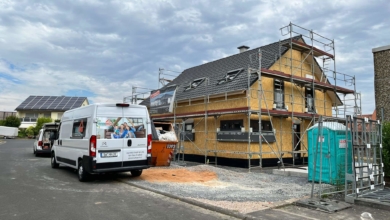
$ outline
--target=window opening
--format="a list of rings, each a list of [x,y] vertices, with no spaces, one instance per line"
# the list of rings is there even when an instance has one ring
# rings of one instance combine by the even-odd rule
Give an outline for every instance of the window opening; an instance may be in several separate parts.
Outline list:
[[[242,67],[241,69],[234,70],[227,72],[226,76],[222,79],[218,80],[217,86],[218,85],[232,81],[243,71]]]
[[[192,81],[188,87],[186,87],[184,91],[188,91],[189,90],[194,89],[200,85],[205,79],[206,78],[200,78],[198,79],[194,79],[196,80]]]
[[[305,92],[305,107],[307,110],[307,112],[315,112],[314,103],[314,90],[313,92],[312,88],[306,87]]]
[[[241,129],[243,126],[243,120],[221,120],[220,123],[220,130],[223,131],[241,131]]]
[[[273,131],[272,128],[271,122],[269,121],[263,121],[262,119],[261,123],[262,127],[262,132],[265,131]],[[259,132],[259,121],[257,120],[250,120],[250,127],[252,127],[252,131],[255,132]]]
[[[274,79],[274,99],[275,109],[285,109],[284,100],[284,82],[279,80]]]

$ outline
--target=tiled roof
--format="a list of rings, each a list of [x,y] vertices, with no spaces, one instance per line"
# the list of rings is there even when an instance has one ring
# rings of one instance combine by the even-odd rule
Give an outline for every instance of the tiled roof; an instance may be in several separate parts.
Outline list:
[[[65,111],[76,108],[81,107],[83,103],[87,98],[88,97],[77,97],[55,96],[29,96],[26,100],[21,103],[15,110],[19,111],[28,110],[34,110],[34,111],[38,110],[45,111]]]
[[[162,89],[172,85],[177,85],[179,87],[176,93],[176,100],[192,99],[202,97],[208,94],[210,95],[243,90],[247,89],[248,85],[248,79],[247,74],[248,67],[258,69],[259,67],[258,50],[262,50],[261,68],[270,68],[279,57],[275,57],[279,52],[279,46],[286,42],[290,41],[290,38],[282,41],[249,50],[207,63],[184,70],[182,73],[171,82],[162,88]],[[243,70],[234,80],[218,85],[217,86],[218,81],[224,78],[227,72],[242,68]],[[203,82],[194,89],[184,91],[187,85],[188,87],[193,80],[204,77],[209,78],[208,87],[206,81]],[[280,46],[280,54],[283,54],[289,49],[284,46]],[[250,79],[251,86],[257,78],[257,74],[253,74]],[[150,101],[149,98],[140,103],[143,105],[149,105]],[[296,40],[302,39],[301,35],[292,38]]]

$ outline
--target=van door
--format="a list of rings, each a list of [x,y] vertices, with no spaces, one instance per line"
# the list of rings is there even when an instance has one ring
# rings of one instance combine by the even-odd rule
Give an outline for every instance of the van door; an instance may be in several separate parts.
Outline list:
[[[123,150],[122,149],[123,154],[123,158],[124,166],[129,166],[146,165],[145,161],[147,160],[147,135],[149,131],[147,129],[147,113],[145,109],[141,108],[133,108],[123,108],[124,114],[124,123],[130,127],[129,135],[124,139]]]
[[[122,107],[110,106],[101,106],[97,105],[96,116],[97,116],[95,120],[97,142],[96,163],[110,163],[110,166],[106,167],[122,167],[123,165],[122,161],[123,155],[122,150],[124,146],[124,139],[120,137],[119,129],[118,129],[122,122],[123,116],[123,112]]]

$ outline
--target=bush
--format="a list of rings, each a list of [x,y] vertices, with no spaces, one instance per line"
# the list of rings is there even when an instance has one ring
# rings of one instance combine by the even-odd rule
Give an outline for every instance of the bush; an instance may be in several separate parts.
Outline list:
[[[5,126],[5,120],[0,120],[0,126]]]
[[[383,137],[382,138],[383,142],[382,147],[383,145],[382,152],[382,160],[384,164],[384,171],[386,176],[390,176],[390,122],[385,122],[383,125],[383,134],[382,132]]]
[[[7,117],[6,118],[4,124],[4,126],[13,127],[19,128],[17,127],[19,127],[21,123],[20,119],[15,116],[9,116]]]
[[[28,127],[25,131],[25,132],[27,136],[27,137],[31,138],[34,137],[34,131],[36,129],[32,126]]]
[[[34,135],[37,135],[42,127],[44,123],[48,123],[52,122],[52,119],[50,118],[38,118],[37,121],[37,123],[34,129]]]
[[[18,133],[18,137],[21,138],[25,138],[27,136],[26,129],[27,128],[20,128]]]

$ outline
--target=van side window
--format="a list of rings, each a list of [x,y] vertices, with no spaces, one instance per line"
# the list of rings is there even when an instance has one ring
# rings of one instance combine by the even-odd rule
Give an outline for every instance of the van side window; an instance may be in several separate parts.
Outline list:
[[[73,124],[72,133],[72,138],[81,138],[85,137],[87,126],[87,118],[81,118],[83,119],[78,119],[74,120]]]

